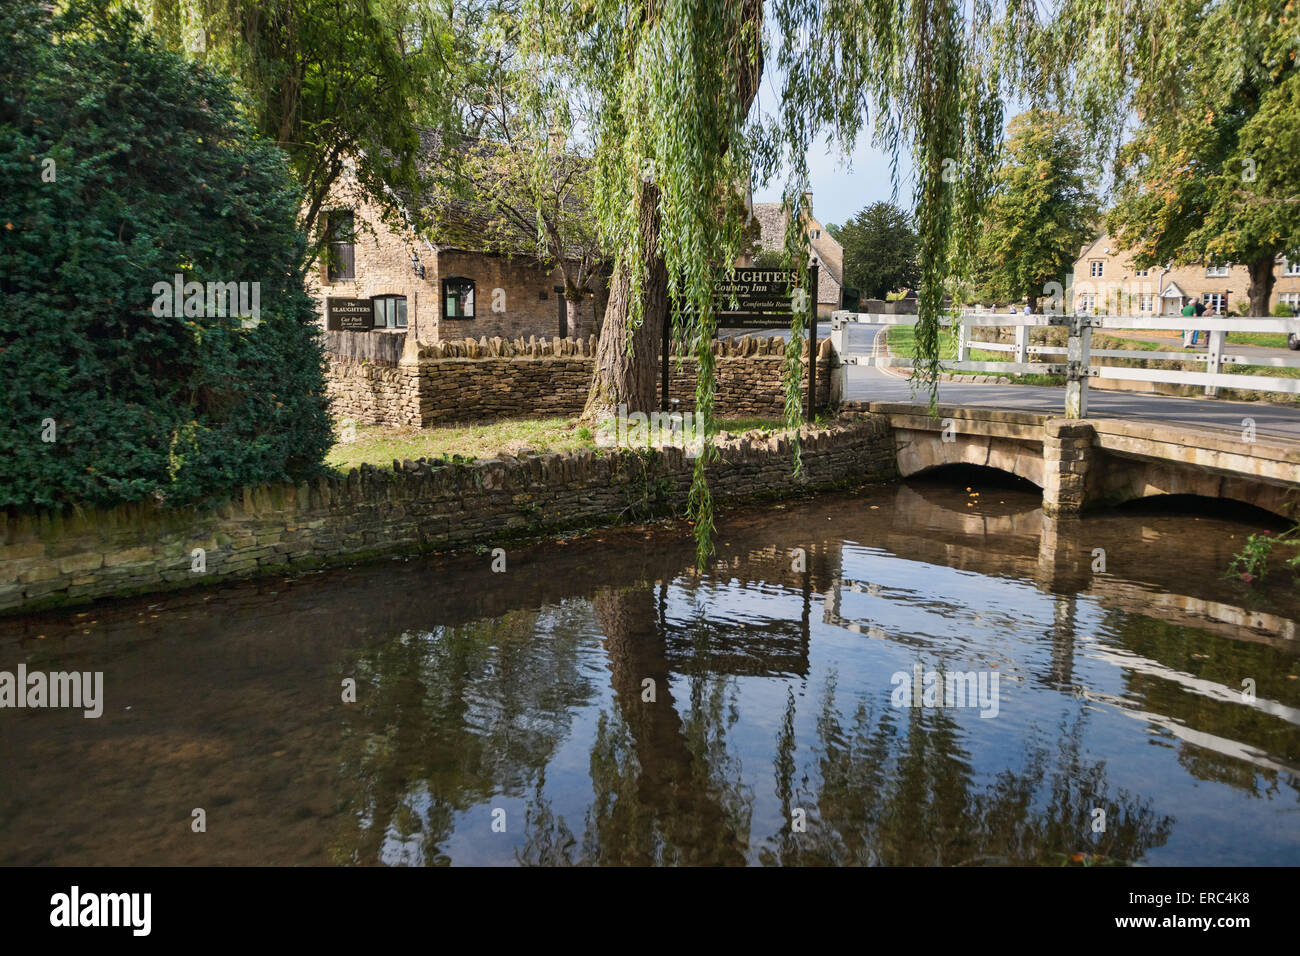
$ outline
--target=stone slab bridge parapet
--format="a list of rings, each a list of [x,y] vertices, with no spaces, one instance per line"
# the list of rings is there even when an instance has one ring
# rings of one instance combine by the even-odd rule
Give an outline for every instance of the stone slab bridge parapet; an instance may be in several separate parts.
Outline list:
[[[932,411],[926,403],[846,403],[846,410],[858,409],[886,417],[893,432],[900,476],[906,477],[949,465],[976,465],[1018,476],[1042,488],[1044,513],[1052,517],[1068,517],[1092,509],[1160,495],[1192,495],[1241,501],[1286,518],[1300,519],[1300,443],[1255,435],[1253,429],[1234,431],[1129,419],[1070,419],[1047,414],[979,407],[939,405]]]

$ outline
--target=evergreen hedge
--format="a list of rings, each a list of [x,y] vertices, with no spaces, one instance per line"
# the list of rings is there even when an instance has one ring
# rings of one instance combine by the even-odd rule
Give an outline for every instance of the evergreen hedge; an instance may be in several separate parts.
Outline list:
[[[332,442],[321,337],[303,282],[306,244],[295,223],[301,196],[282,153],[245,122],[228,81],[144,38],[136,16],[105,13],[101,6],[77,7],[55,20],[28,0],[0,0],[0,507],[26,509],[81,503],[103,506],[152,498],[181,505],[212,499],[249,484],[302,479],[316,472]],[[180,273],[187,282],[259,282],[260,316],[256,324],[234,315],[155,315],[155,285]]]

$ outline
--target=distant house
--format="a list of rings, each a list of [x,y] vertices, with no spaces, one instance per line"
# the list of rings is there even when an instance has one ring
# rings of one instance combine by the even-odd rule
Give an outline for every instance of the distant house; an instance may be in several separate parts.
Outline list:
[[[841,308],[843,283],[843,248],[812,213],[812,193],[804,193],[804,205],[807,212],[805,221],[814,263],[819,267],[818,278],[817,311],[819,317],[828,318],[831,312]],[[788,217],[783,203],[750,203],[750,216],[757,229],[757,243],[762,250],[783,250]],[[751,264],[751,257],[744,256],[738,264],[745,267]]]
[[[1205,303],[1209,314],[1239,310],[1238,305],[1247,301],[1250,282],[1247,267],[1235,264],[1209,264],[1139,269],[1132,264],[1132,255],[1104,234],[1082,248],[1073,271],[1072,305],[1076,311],[1087,313],[1175,315],[1190,301],[1198,298]],[[1280,257],[1275,266],[1275,283],[1269,304],[1270,310],[1281,302],[1300,312],[1300,262],[1290,263]]]
[[[471,201],[424,197],[405,202],[395,200],[406,226],[394,227],[383,221],[377,207],[361,198],[346,175],[331,191],[323,219],[330,239],[307,283],[327,330],[413,331],[415,340],[426,343],[470,337],[585,336],[597,333],[605,296],[602,280],[593,279],[576,323],[568,321],[561,268],[540,261],[535,236],[521,234],[490,215],[485,206]],[[436,162],[437,138],[425,135],[426,161]],[[416,231],[416,222],[436,223],[436,227]]]

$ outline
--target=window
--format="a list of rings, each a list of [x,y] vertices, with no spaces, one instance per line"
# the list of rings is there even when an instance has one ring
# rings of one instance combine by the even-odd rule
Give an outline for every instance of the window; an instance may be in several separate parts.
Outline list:
[[[1202,299],[1208,312],[1213,313],[1222,311],[1226,311],[1226,295],[1219,293],[1208,293],[1202,296]]]
[[[1206,277],[1228,277],[1230,266],[1226,264],[1212,264],[1207,266],[1206,271]]]
[[[474,315],[475,284],[473,280],[462,277],[449,277],[443,281],[444,319],[473,319]]]
[[[1103,277],[1104,271],[1104,260],[1090,260],[1090,277],[1096,278]]]
[[[1155,298],[1155,294],[1139,294],[1139,312],[1150,313],[1154,311]]]
[[[1292,262],[1288,260],[1283,260],[1283,275],[1290,277],[1300,277],[1300,261]]]
[[[1300,314],[1300,292],[1291,292],[1289,293],[1284,293],[1279,296],[1279,304],[1283,304],[1289,306],[1294,313]]]
[[[326,250],[328,281],[347,281],[355,278],[354,263],[354,213],[349,210],[333,210],[327,214],[326,228],[329,239]]]
[[[1078,304],[1079,304],[1079,312],[1090,313],[1094,311],[1097,297],[1093,294],[1083,294],[1079,296]]]
[[[407,328],[407,301],[405,296],[393,295],[382,295],[373,297],[374,317],[374,328]]]
[[[1150,273],[1150,269],[1140,269],[1135,272],[1136,277],[1148,277]]]

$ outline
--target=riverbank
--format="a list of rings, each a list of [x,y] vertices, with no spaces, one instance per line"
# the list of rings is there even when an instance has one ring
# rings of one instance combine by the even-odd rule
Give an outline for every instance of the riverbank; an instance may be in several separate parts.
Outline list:
[[[671,446],[660,451],[592,450],[526,455],[466,463],[431,460],[400,462],[396,468],[361,467],[296,485],[259,486],[209,508],[170,509],[154,504],[7,516],[0,544],[0,615],[121,596],[176,590],[233,579],[459,548],[493,549],[518,538],[583,527],[598,527],[686,511],[695,461]],[[798,493],[862,481],[891,479],[898,473],[889,423],[877,415],[845,416],[827,427],[801,427],[802,471],[795,475],[789,437],[755,432],[718,441],[718,460],[709,467],[711,490],[719,502]]]

